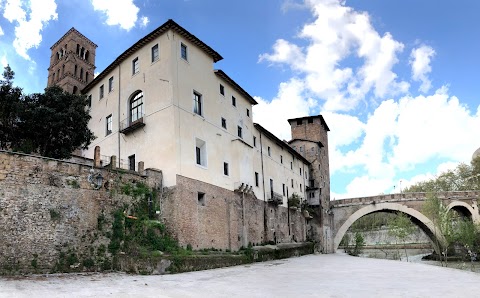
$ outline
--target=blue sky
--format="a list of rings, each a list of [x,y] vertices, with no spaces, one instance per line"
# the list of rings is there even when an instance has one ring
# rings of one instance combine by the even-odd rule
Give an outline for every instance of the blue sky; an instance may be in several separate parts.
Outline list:
[[[308,115],[323,114],[330,128],[329,144],[332,198],[352,197],[395,192],[414,182],[431,177],[462,162],[469,162],[472,154],[480,145],[480,76],[479,1],[469,0],[450,1],[378,0],[361,1],[315,0],[238,1],[208,0],[165,1],[110,0],[0,0],[0,65],[10,64],[16,73],[16,83],[29,93],[42,91],[46,85],[50,48],[69,28],[74,27],[98,45],[96,56],[97,73],[101,71],[129,46],[171,18],[216,50],[225,58],[214,66],[222,69],[260,102],[254,109],[254,120],[283,139],[290,139],[287,119]]]

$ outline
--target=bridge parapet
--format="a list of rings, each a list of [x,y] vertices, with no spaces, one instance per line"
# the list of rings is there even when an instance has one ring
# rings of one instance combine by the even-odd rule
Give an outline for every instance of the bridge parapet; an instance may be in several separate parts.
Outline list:
[[[380,203],[385,202],[395,202],[408,201],[425,200],[429,193],[423,192],[414,192],[408,193],[387,194],[375,196],[360,197],[354,198],[343,199],[330,201],[330,206],[334,208],[339,207],[355,205],[363,205]],[[442,200],[453,199],[470,199],[475,200],[480,198],[480,191],[454,191],[450,192],[440,192],[434,193],[438,198]]]

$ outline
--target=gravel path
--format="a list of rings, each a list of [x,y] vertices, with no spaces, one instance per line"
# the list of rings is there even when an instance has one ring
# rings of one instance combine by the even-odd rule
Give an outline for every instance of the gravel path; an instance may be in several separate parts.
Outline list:
[[[82,274],[36,275],[25,277],[0,277],[0,297],[176,297],[350,297],[480,297],[480,274],[455,269],[438,267],[424,264],[375,259],[358,258],[340,254],[330,255],[310,255],[301,257],[212,270],[160,276],[148,276],[128,275],[120,273],[100,274]]]

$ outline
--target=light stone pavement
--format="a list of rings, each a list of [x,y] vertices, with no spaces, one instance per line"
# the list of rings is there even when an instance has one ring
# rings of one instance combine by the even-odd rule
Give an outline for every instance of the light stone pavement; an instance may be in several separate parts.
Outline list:
[[[351,257],[340,253],[330,255],[310,255],[301,257],[233,267],[171,275],[151,276],[128,275],[120,273],[100,274],[83,274],[37,275],[25,277],[0,277],[0,297],[157,297],[331,297],[480,297],[480,274],[449,268],[445,268],[424,264],[385,260]]]

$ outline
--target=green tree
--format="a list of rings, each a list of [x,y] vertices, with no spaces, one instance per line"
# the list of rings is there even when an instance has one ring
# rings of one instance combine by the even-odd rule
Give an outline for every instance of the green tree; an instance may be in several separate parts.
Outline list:
[[[404,192],[430,192],[453,191],[457,191],[480,190],[480,157],[477,157],[468,164],[460,163],[455,169],[447,171],[430,180],[419,182],[405,189]]]
[[[15,74],[8,64],[4,69],[3,75],[3,80],[0,80],[0,149],[9,149],[16,146],[21,138],[21,135],[18,130],[19,116],[22,106],[22,97],[23,97],[21,88],[13,86],[13,81]]]
[[[408,255],[405,244],[407,237],[414,233],[415,227],[408,216],[405,213],[397,212],[396,216],[390,219],[388,223],[388,235],[395,237],[396,241],[398,239],[404,245],[405,255],[408,263]],[[398,249],[398,245],[396,245],[397,249],[398,255],[401,255]]]
[[[439,256],[442,263],[445,262],[445,266],[447,266],[448,252],[449,247],[453,244],[455,240],[454,223],[454,218],[453,213],[448,211],[447,207],[443,204],[441,200],[433,194],[429,192],[423,206],[423,211],[426,216],[429,217],[435,227],[437,227],[441,235],[434,235],[437,243],[436,243],[438,248],[441,249],[441,255]],[[442,235],[446,243],[439,243],[438,239]]]
[[[474,272],[474,263],[473,263],[476,259],[478,248],[478,244],[480,239],[479,227],[473,223],[470,219],[464,218],[456,223],[456,230],[455,228],[456,236],[456,242],[461,245],[464,249],[469,258],[471,263],[471,268]]]
[[[82,95],[75,95],[65,92],[57,86],[53,86],[45,89],[45,93],[37,93],[25,97],[24,102],[24,107],[21,117],[22,120],[19,127],[25,136],[23,142],[24,148],[28,148],[44,156],[55,158],[68,158],[75,149],[79,148],[86,149],[91,142],[95,137],[88,127],[88,122],[91,117],[86,107],[88,103],[86,97]]]

